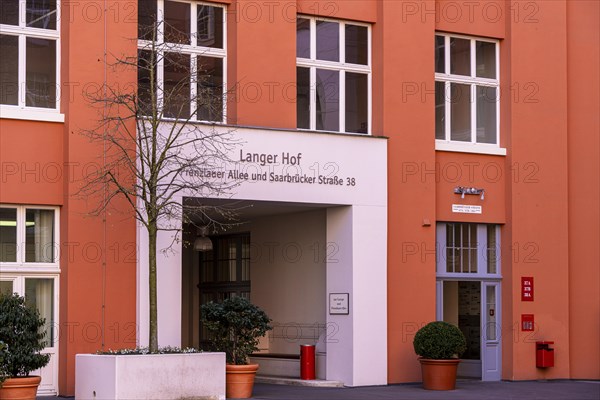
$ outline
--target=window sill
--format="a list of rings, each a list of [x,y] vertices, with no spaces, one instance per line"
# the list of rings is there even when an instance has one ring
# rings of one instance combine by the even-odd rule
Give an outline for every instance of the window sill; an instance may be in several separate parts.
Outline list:
[[[466,153],[486,154],[493,155],[498,155],[505,156],[507,153],[506,148],[501,148],[496,145],[488,144],[473,143],[461,142],[451,142],[443,140],[436,140],[435,149],[437,151],[459,152]]]
[[[61,272],[60,267],[57,263],[12,263],[14,262],[6,263],[2,262],[0,265],[0,271],[3,275],[13,273],[13,274],[32,273],[40,273],[55,274]]]
[[[65,115],[54,110],[37,108],[21,108],[14,106],[1,105],[0,108],[0,119],[11,119],[35,121],[54,122],[63,123],[65,120]]]

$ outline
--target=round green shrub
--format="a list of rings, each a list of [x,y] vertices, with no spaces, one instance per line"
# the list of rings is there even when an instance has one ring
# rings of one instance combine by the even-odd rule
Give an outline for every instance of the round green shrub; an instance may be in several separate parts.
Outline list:
[[[247,364],[249,355],[258,350],[259,338],[265,335],[272,328],[270,324],[271,320],[264,311],[243,297],[232,297],[219,303],[210,302],[201,306],[201,316],[202,322],[210,334],[211,351],[226,352],[227,362],[236,365]]]
[[[7,347],[5,343],[4,342],[0,340],[0,387],[4,381],[7,377],[8,374],[6,370],[6,364],[5,360],[7,351]]]
[[[44,337],[46,332],[43,328],[45,320],[40,318],[39,313],[36,309],[27,306],[24,298],[16,294],[8,295],[0,295],[0,341],[5,344],[6,348],[2,355],[3,360],[0,370],[9,377],[28,376],[30,372],[48,365],[50,355],[39,353],[45,348]]]
[[[441,321],[436,321],[428,324],[421,328],[416,334],[413,341],[414,349],[417,355],[427,359],[450,359],[460,357],[466,349],[466,340],[463,334],[458,327],[449,323]]]

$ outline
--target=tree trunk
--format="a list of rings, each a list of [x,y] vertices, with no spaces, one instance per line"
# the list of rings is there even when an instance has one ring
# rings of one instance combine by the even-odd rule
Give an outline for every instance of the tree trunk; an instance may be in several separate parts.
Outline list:
[[[156,258],[157,238],[157,229],[156,222],[150,222],[148,227],[149,241],[149,304],[150,308],[149,323],[149,349],[151,353],[158,353],[157,323],[157,262]]]

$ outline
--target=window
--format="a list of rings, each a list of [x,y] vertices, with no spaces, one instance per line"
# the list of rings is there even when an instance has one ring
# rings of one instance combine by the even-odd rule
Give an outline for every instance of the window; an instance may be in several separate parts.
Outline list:
[[[481,275],[491,275],[500,276],[500,229],[498,225],[491,224],[455,223],[437,223],[437,249],[436,253],[437,261],[438,276],[450,276],[460,274],[463,278],[466,274],[472,276]]]
[[[436,149],[480,152],[496,154],[506,154],[505,149],[499,149],[499,53],[498,42],[494,40],[437,34],[435,38],[435,123]]]
[[[163,118],[185,119],[218,122],[225,122],[224,107],[224,93],[226,70],[226,46],[225,11],[223,7],[195,2],[162,0],[140,2],[138,10],[138,88],[141,111],[149,114],[154,102]],[[157,96],[152,96],[153,87]]]
[[[59,35],[58,0],[3,0],[0,4],[0,71],[0,104],[2,108],[2,116],[14,118],[24,118],[23,110],[27,110],[28,119],[35,118],[60,121],[61,117],[57,116],[59,108],[59,95],[58,91],[59,73],[59,56],[60,52]]]
[[[297,24],[297,128],[302,129],[368,134],[370,129],[371,85],[371,59],[370,54],[371,28],[367,25],[298,16]]]
[[[3,271],[7,269],[32,266],[43,266],[58,270],[57,217],[58,212],[55,208],[19,206],[0,206],[0,263]]]
[[[239,296],[249,299],[251,290],[250,271],[250,233],[210,237],[214,245],[212,251],[199,253],[200,282],[198,286],[200,293],[200,306],[211,301],[219,302],[229,298]],[[200,321],[200,340],[203,345],[207,345],[209,337],[208,331],[203,328]]]

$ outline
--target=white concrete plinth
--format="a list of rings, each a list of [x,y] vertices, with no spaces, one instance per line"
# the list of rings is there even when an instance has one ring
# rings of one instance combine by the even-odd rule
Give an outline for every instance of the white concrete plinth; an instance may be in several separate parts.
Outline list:
[[[76,359],[76,380],[75,397],[82,400],[119,399],[210,399],[218,400],[225,399],[225,353],[195,353],[193,354],[109,355],[77,354]]]

